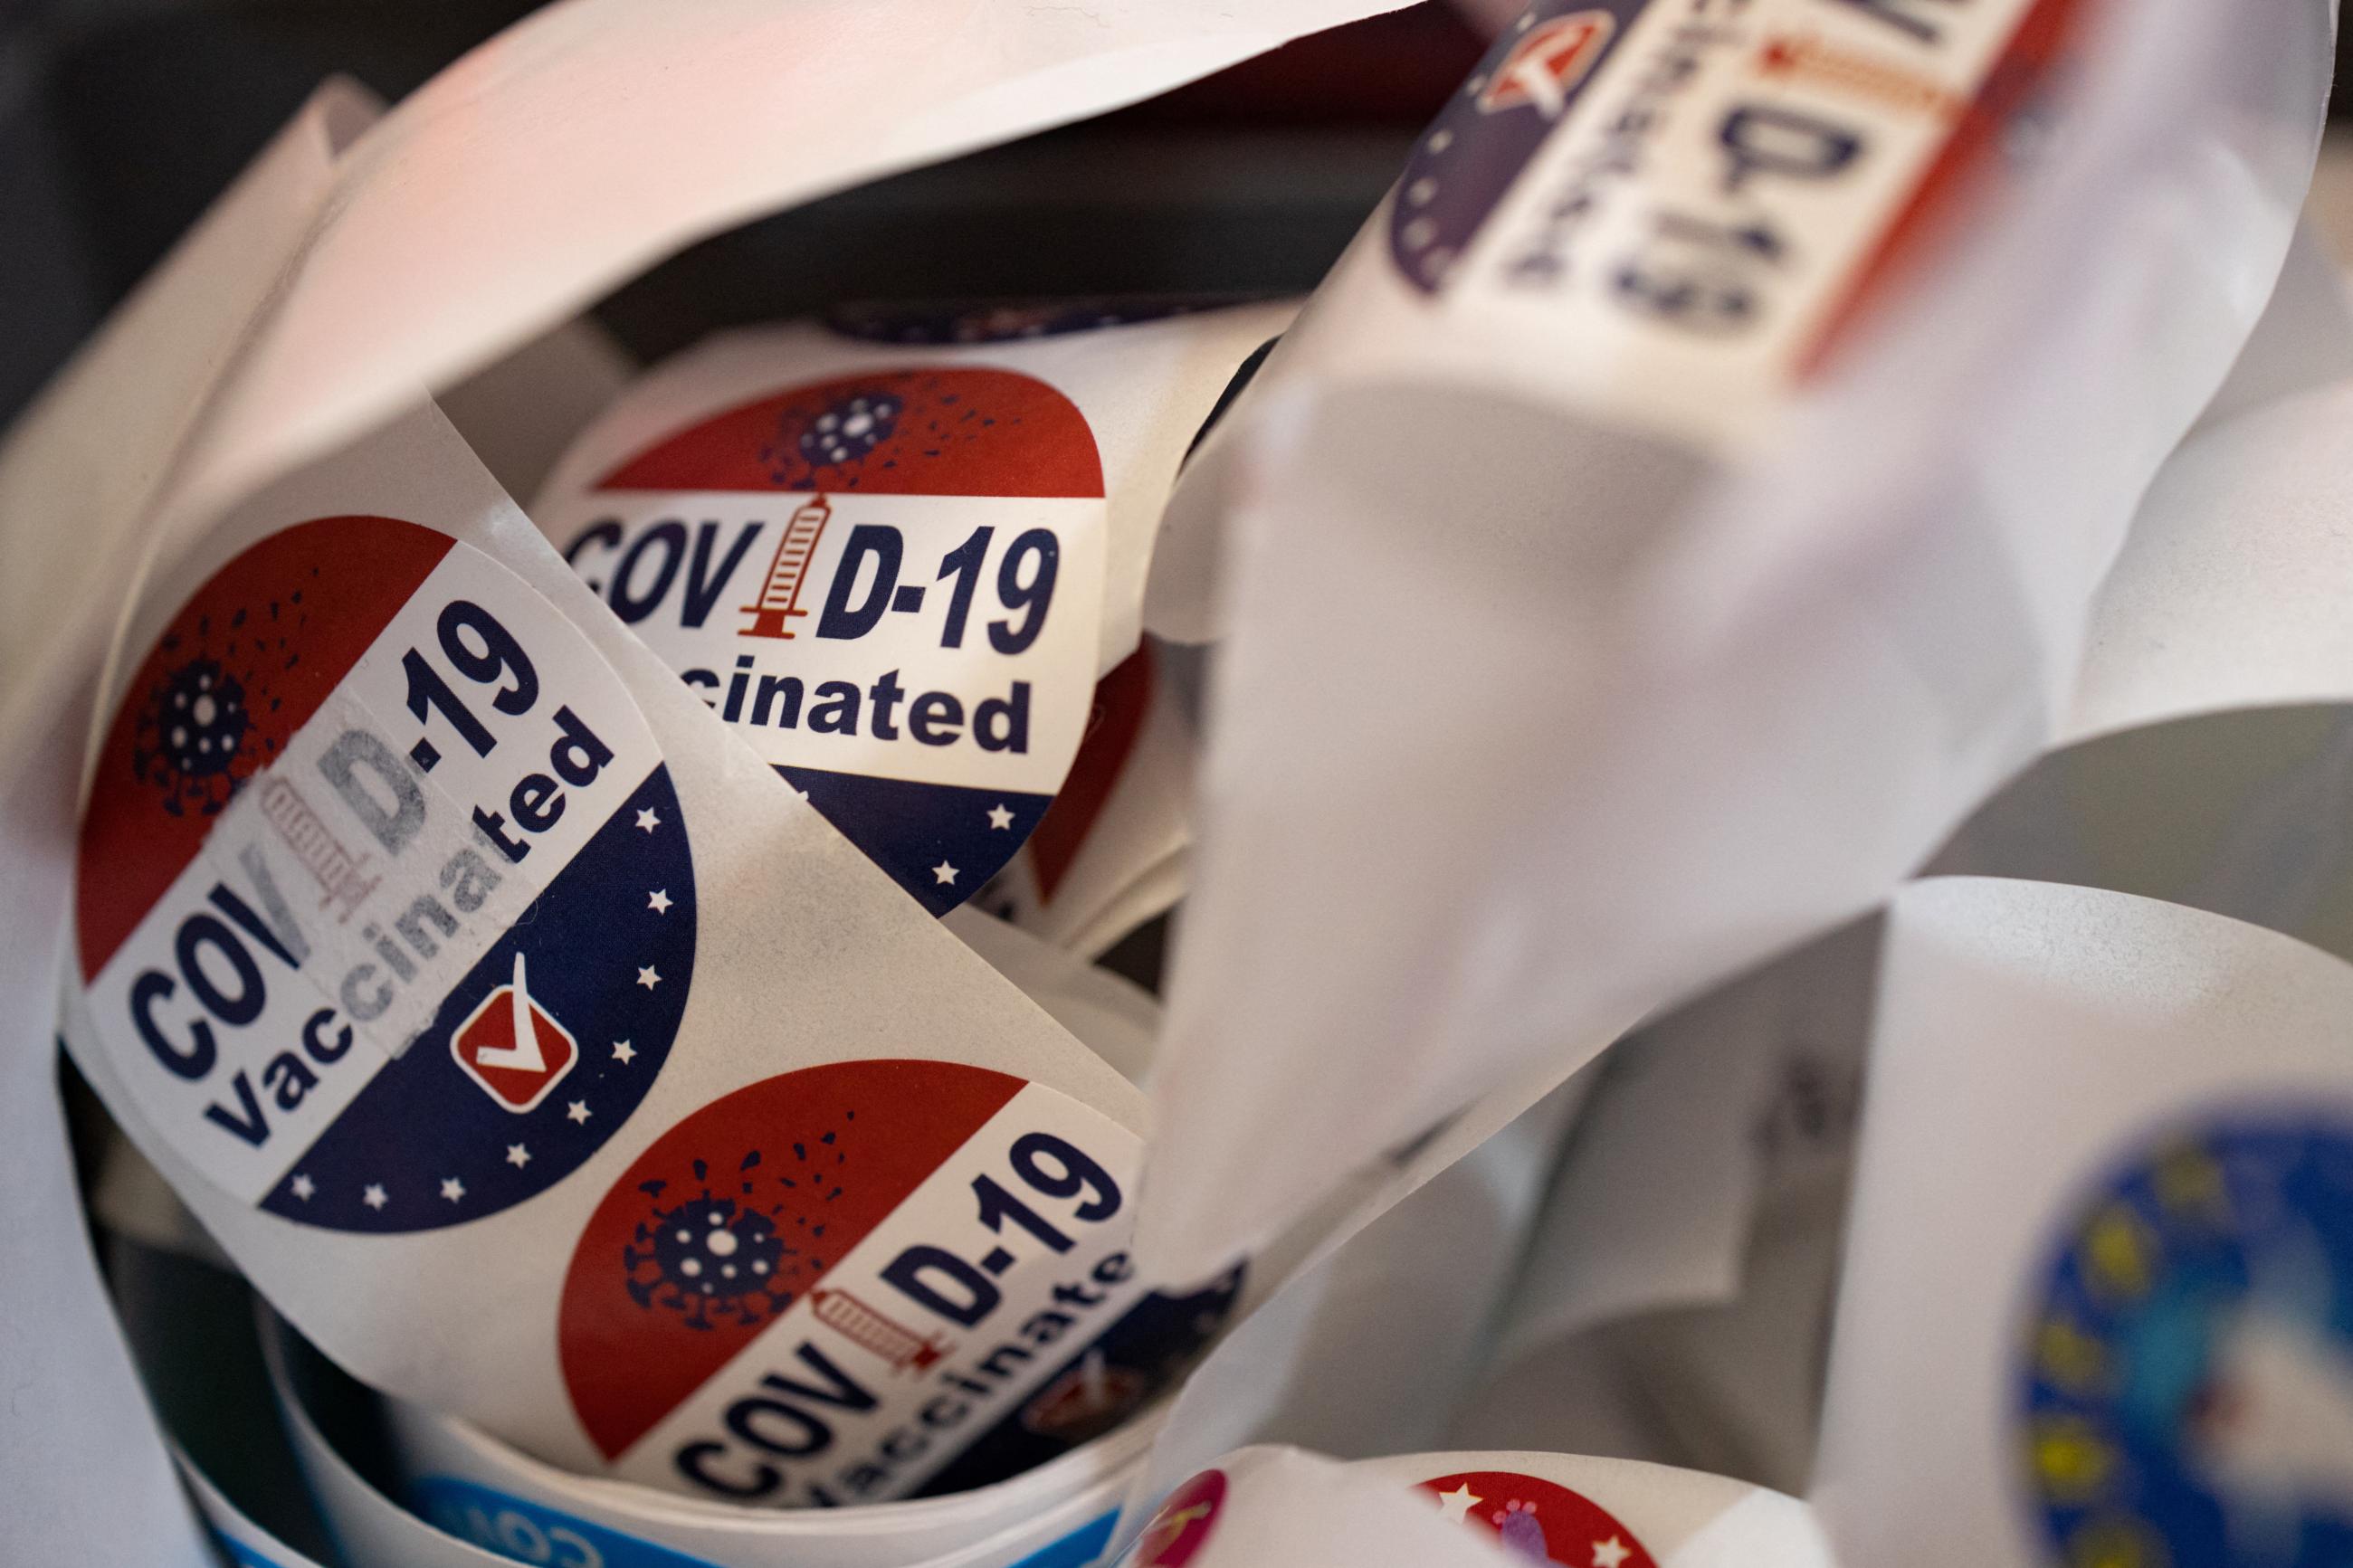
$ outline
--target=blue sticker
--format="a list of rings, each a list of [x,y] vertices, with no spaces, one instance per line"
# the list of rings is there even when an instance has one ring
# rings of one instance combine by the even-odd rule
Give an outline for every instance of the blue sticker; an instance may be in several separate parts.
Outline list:
[[[707,1559],[689,1555],[469,1481],[437,1474],[413,1480],[408,1494],[413,1510],[447,1533],[500,1555],[543,1568],[720,1568]]]
[[[2247,1563],[2306,1568],[2353,1562],[2353,1108],[2334,1118],[2301,1111],[2219,1117],[2147,1142],[2097,1184],[2073,1215],[2023,1324],[2020,1460],[2033,1511],[2058,1563],[2126,1568]]]

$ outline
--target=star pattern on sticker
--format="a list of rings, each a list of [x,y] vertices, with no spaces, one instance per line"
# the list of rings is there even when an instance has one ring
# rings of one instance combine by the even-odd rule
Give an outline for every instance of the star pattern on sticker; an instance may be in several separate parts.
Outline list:
[[[381,1184],[369,1184],[364,1187],[362,1202],[373,1210],[381,1210],[388,1201],[385,1188]]]
[[[931,868],[938,885],[954,886],[960,869],[944,859],[940,864]]]
[[[1466,1483],[1459,1483],[1455,1490],[1437,1494],[1443,1517],[1451,1522],[1461,1523],[1466,1521],[1469,1510],[1483,1500],[1479,1496],[1472,1493]]]
[[[660,978],[655,966],[649,965],[638,967],[637,984],[650,991],[659,984]]]
[[[590,1110],[583,1100],[576,1100],[568,1103],[566,1110],[567,1119],[577,1124],[584,1124],[590,1119]]]
[[[1633,1552],[1620,1537],[1613,1535],[1607,1540],[1594,1542],[1592,1553],[1592,1568],[1619,1568]]]
[[[661,824],[661,818],[652,806],[639,809],[636,816],[636,826],[640,830],[649,834]]]
[[[987,811],[987,815],[992,830],[1009,830],[1012,825],[1013,812],[1001,803]]]
[[[308,1202],[315,1193],[315,1184],[307,1173],[296,1173],[290,1184],[290,1191],[297,1199]]]
[[[651,890],[649,896],[649,908],[658,913],[666,913],[671,906],[672,901],[665,889]]]
[[[532,1157],[524,1144],[519,1143],[508,1146],[505,1161],[519,1169],[524,1167]]]
[[[453,1176],[442,1180],[440,1184],[440,1195],[446,1200],[452,1203],[459,1202],[465,1194],[465,1188],[461,1180]]]
[[[630,1041],[625,1039],[614,1042],[612,1054],[614,1059],[625,1065],[633,1061],[636,1052]]]

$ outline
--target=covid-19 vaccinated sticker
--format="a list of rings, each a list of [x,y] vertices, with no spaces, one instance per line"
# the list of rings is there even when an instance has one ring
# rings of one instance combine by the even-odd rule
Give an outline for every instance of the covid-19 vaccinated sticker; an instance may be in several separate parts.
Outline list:
[[[563,1375],[580,1426],[616,1475],[761,1507],[842,1505],[984,1484],[1101,1432],[1134,1411],[1224,1319],[1240,1282],[1238,1272],[1188,1296],[1151,1293],[1134,1273],[1126,1251],[1142,1142],[1109,1118],[1047,1087],[984,1068],[935,1060],[877,1059],[818,1066],[751,1083],[670,1129],[614,1182],[579,1236],[562,1291],[557,1343]]]
[[[159,1137],[205,1178],[269,1214],[343,1231],[408,1232],[463,1223],[528,1200],[580,1165],[630,1118],[662,1068],[686,1005],[697,940],[694,868],[684,816],[655,741],[617,675],[552,604],[490,556],[436,530],[383,516],[334,516],[272,532],[225,563],[184,601],[130,673],[101,742],[78,850],[76,938],[90,1023],[106,1062]]]
[[[999,367],[895,365],[837,375],[751,398],[659,435],[578,492],[551,497],[538,521],[591,588],[838,828],[934,914],[959,905],[1006,865],[1046,812],[1077,749],[1092,707],[1104,566],[1106,503],[1103,464],[1085,416],[1044,380]]]

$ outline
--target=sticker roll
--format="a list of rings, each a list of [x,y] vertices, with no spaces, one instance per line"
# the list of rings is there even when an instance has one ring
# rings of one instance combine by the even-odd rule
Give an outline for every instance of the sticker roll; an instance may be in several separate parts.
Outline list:
[[[388,1399],[384,1405],[405,1500],[412,1510],[474,1540],[484,1539],[467,1510],[479,1496],[496,1497],[578,1519],[688,1554],[740,1568],[892,1568],[1006,1536],[1006,1562],[1055,1545],[1072,1532],[1065,1522],[1076,1515],[1084,1528],[1115,1512],[1157,1425],[1150,1415],[1006,1482],[949,1496],[830,1510],[761,1511],[671,1496],[623,1483],[575,1477],[540,1463],[463,1424]]]
[[[1279,303],[1217,309],[1084,302],[881,313],[723,334],[650,372],[578,438],[540,492],[531,514],[593,592],[807,801],[935,915],[973,898],[1041,830],[1016,908],[1050,903],[1145,733],[1146,673],[1123,670],[1139,645],[1139,605],[1161,510],[1182,458],[1250,352],[1282,328],[1295,307]],[[1092,902],[1125,881],[1124,864],[1166,854],[1157,813],[1145,812],[1115,845],[1107,825]],[[1164,786],[1153,763],[1174,743],[1164,719],[1125,793]]]
[[[154,583],[126,631],[81,831],[74,964],[59,1008],[67,1047],[120,1124],[263,1296],[364,1382],[475,1422],[550,1462],[741,1503],[861,1502],[986,1484],[1045,1459],[1143,1405],[1223,1317],[1233,1279],[1157,1294],[1126,1253],[1144,1108],[1134,1087],[910,901],[733,736],[580,583],[428,407],[243,506]]]
[[[977,1495],[790,1516],[723,1510],[556,1472],[445,1421],[388,1406],[393,1488],[406,1500],[404,1507],[332,1438],[326,1367],[290,1328],[264,1309],[262,1331],[271,1377],[300,1458],[318,1500],[353,1568],[428,1568],[511,1561],[564,1568],[758,1568],[770,1563],[934,1564],[956,1568],[1081,1568],[1106,1545],[1138,1444],[1109,1444],[1074,1476],[1047,1488],[1017,1480],[1003,1499]]]

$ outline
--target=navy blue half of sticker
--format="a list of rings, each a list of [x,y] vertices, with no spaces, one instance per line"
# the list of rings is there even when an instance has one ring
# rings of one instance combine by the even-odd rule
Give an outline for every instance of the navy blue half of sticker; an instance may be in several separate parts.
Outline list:
[[[913,1495],[929,1497],[959,1492],[1008,1479],[1105,1433],[1129,1418],[1167,1387],[1223,1325],[1240,1293],[1245,1271],[1240,1265],[1208,1287],[1181,1296],[1155,1292],[1137,1303],[1088,1346],[1059,1367],[1022,1405],[977,1439]]]
[[[261,1207],[290,1219],[354,1232],[397,1233],[439,1228],[494,1214],[546,1190],[586,1161],[638,1108],[665,1062],[684,1011],[695,955],[694,873],[684,819],[666,765],[658,767],[447,998],[427,1027],[386,1065],[269,1193]],[[549,1063],[552,1081],[527,1110],[502,1100],[463,1068],[451,1044],[479,1016],[499,1022],[498,1000],[512,984],[518,953],[527,962],[529,1007],[569,1036],[570,1058]]]
[[[1420,138],[1398,182],[1390,213],[1391,256],[1405,280],[1424,292],[1435,292],[1546,141],[1591,85],[1651,0],[1536,0],[1502,37]]]
[[[1014,857],[1053,802],[1052,795],[976,789],[780,765],[776,771],[839,830],[934,916],[942,916],[965,900]]]

